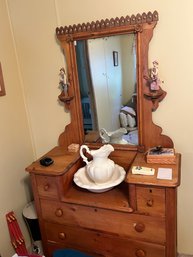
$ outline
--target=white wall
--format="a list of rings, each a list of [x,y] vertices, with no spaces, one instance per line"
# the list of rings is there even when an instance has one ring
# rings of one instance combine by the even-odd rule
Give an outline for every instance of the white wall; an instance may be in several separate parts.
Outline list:
[[[57,97],[59,93],[57,86],[59,69],[63,64],[63,58],[59,47],[54,38],[54,30],[57,25],[67,25],[99,20],[103,18],[117,17],[157,10],[159,14],[160,19],[154,33],[154,37],[150,45],[149,61],[150,65],[156,59],[160,64],[159,74],[164,83],[163,88],[168,94],[154,115],[154,122],[163,127],[163,133],[173,138],[177,152],[182,152],[182,183],[179,189],[178,204],[178,251],[193,254],[193,246],[192,242],[193,234],[193,210],[192,199],[193,191],[192,187],[193,173],[191,168],[193,157],[193,137],[192,130],[193,120],[191,116],[193,112],[192,100],[193,90],[192,84],[193,48],[192,16],[193,0],[183,2],[179,0],[145,0],[137,0],[133,1],[123,0],[118,1],[104,0],[93,1],[87,0],[78,1],[72,0],[35,0],[31,1],[21,0],[7,0],[11,17],[18,55],[28,112],[36,157],[42,154],[56,144],[58,135],[69,121],[70,117],[57,102]],[[15,63],[4,55],[3,66],[5,70],[6,88],[18,82],[10,72],[15,72]],[[11,99],[0,97],[0,104],[5,106],[3,113],[11,111],[11,100],[18,103],[13,106],[21,109],[18,113],[25,115],[19,99],[14,96],[12,87],[8,94]],[[8,154],[13,142],[15,147],[19,141],[25,143],[29,138],[22,137],[14,141],[12,136],[18,134],[14,126],[7,126],[7,139],[2,139],[10,144],[3,143]],[[1,11],[3,15],[7,12],[3,7]],[[6,34],[8,33],[3,26],[2,31]],[[24,166],[19,162],[18,169]],[[26,162],[29,158],[27,156],[22,162]],[[6,0],[0,0],[3,5]],[[22,126],[22,131],[26,129]],[[19,145],[23,149],[22,143]],[[4,173],[5,181],[7,177]]]
[[[66,124],[69,123],[69,114],[65,113],[64,106],[59,104],[58,99],[58,95],[60,94],[59,83],[59,69],[64,66],[64,60],[59,46],[55,38],[55,29],[57,25],[57,18],[54,0],[29,1],[17,0],[18,1],[8,0],[9,9],[12,23],[14,36],[23,80],[25,85],[24,89],[30,121],[31,128],[34,141],[36,157],[39,157],[57,144],[59,134],[63,132]]]
[[[0,3],[0,30],[1,34],[0,47],[0,61],[2,66],[6,95],[0,97],[0,176],[0,229],[1,233],[0,240],[0,253],[2,257],[7,257],[12,256],[14,252],[10,242],[10,238],[6,221],[5,216],[7,213],[13,210],[15,212],[17,219],[27,243],[29,246],[29,237],[22,216],[22,211],[27,202],[31,200],[29,181],[27,173],[25,172],[25,168],[33,159],[33,155],[30,132],[29,133],[28,123],[22,89],[22,83],[17,62],[17,58],[14,47],[14,44],[10,28],[8,15],[5,2],[1,0]]]
[[[122,72],[123,76],[122,93],[122,103],[123,105],[127,105],[129,100],[133,99],[132,98],[133,93],[136,93],[136,45],[136,34],[131,34],[123,37],[122,38],[122,47],[121,45],[122,51],[122,56],[125,58],[122,58]]]
[[[88,40],[89,61],[92,79],[93,90],[96,103],[96,110],[97,114],[98,126],[99,130],[104,128],[108,131],[112,131],[120,128],[119,115],[122,103],[121,102],[121,87],[122,83],[121,62],[121,57],[120,53],[121,51],[120,42],[120,38],[116,36],[117,37],[108,37]],[[119,65],[114,67],[113,61],[113,51],[117,51],[119,54]]]

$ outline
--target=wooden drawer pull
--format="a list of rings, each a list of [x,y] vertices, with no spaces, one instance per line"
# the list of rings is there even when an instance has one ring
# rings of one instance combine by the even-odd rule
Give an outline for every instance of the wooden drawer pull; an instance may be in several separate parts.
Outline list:
[[[135,222],[134,227],[137,232],[143,232],[145,229],[145,225],[142,223],[136,223]]]
[[[58,239],[64,240],[66,238],[66,234],[64,232],[60,232],[58,236],[60,238]]]
[[[48,184],[45,184],[43,188],[44,188],[44,191],[48,191],[50,187],[51,186],[47,183]]]
[[[146,252],[144,250],[138,249],[137,251],[136,249],[135,255],[138,257],[145,257],[146,256]]]
[[[153,205],[153,199],[149,199],[149,201],[148,199],[146,203],[148,207],[152,207]]]
[[[61,217],[63,214],[63,210],[59,208],[55,211],[55,215],[58,217]]]

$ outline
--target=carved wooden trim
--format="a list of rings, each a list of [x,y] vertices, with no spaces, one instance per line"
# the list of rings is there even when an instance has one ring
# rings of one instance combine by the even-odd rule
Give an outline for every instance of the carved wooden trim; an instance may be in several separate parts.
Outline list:
[[[149,77],[148,60],[148,56],[149,44],[153,35],[153,31],[158,21],[158,14],[155,10],[152,14],[151,12],[123,17],[107,20],[109,19],[94,22],[56,28],[56,35],[60,43],[66,59],[67,67],[68,80],[70,80],[69,97],[73,97],[73,99],[64,99],[62,93],[59,97],[60,100],[65,102],[66,108],[70,109],[71,121],[66,127],[63,133],[59,137],[59,145],[65,147],[73,143],[83,144],[85,138],[83,124],[83,119],[81,110],[81,106],[79,85],[75,46],[74,41],[79,40],[86,40],[94,38],[124,34],[136,33],[137,43],[137,60],[138,64],[137,75],[137,88],[138,92],[137,101],[138,119],[139,141],[139,146],[123,145],[115,145],[116,150],[134,150],[145,151],[148,149],[157,145],[161,145],[164,147],[173,147],[173,142],[168,136],[162,135],[162,128],[154,124],[152,120],[152,111],[156,110],[160,101],[165,97],[166,92],[161,89],[156,92],[151,92],[146,79]],[[98,147],[96,143],[92,143],[91,148]]]
[[[57,27],[56,30],[56,35],[67,35],[69,36],[69,40],[72,40],[72,37],[70,35],[79,33],[84,32],[96,32],[104,30],[111,28],[117,28],[126,26],[131,25],[135,25],[136,29],[136,31],[140,31],[142,27],[138,25],[145,23],[150,23],[156,21],[158,21],[158,13],[159,12],[155,11],[153,13],[151,12],[140,14],[128,16],[128,15],[124,18],[123,16],[119,18],[118,17],[109,19],[103,19],[100,21],[97,20],[96,22],[92,21],[91,23],[85,23],[74,25],[67,26],[63,27]]]

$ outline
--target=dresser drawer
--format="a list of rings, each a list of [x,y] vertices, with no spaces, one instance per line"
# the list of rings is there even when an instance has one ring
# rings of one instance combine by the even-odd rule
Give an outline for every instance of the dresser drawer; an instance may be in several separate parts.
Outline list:
[[[142,213],[146,213],[148,214],[161,216],[165,216],[165,189],[161,188],[145,186],[136,186],[136,192],[137,206],[137,210]]]
[[[134,240],[123,238],[120,236],[115,236],[104,233],[94,231],[86,229],[78,228],[56,224],[50,223],[45,223],[45,229],[47,240],[49,244],[55,244],[59,245],[64,248],[64,247],[78,249],[88,252],[96,254],[101,254],[102,256],[121,257],[165,257],[165,246],[156,244],[142,242]]]
[[[40,197],[43,196],[43,197],[47,197],[51,198],[56,199],[58,198],[58,194],[57,187],[56,179],[55,177],[47,176],[36,175],[35,179],[36,179],[38,193]]]
[[[152,217],[145,215],[130,214],[128,213],[95,208],[72,204],[62,203],[54,201],[50,201],[41,199],[41,206],[43,219],[47,221],[54,222],[62,224],[71,225],[84,228],[92,229],[100,231],[107,231],[107,232],[121,235],[134,238],[147,240],[152,242],[165,243],[165,221],[163,218],[157,217],[152,218]]]

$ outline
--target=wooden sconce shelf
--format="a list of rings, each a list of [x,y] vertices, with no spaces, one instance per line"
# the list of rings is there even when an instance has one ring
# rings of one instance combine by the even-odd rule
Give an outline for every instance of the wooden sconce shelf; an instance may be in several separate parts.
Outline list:
[[[62,92],[58,97],[58,98],[61,102],[65,103],[66,108],[69,108],[70,103],[74,97],[75,96],[67,96]]]

